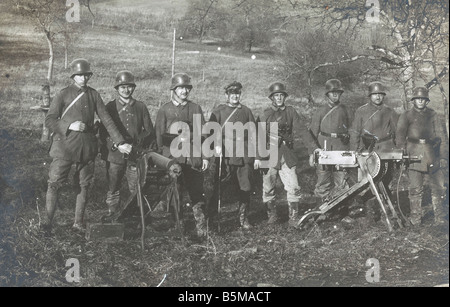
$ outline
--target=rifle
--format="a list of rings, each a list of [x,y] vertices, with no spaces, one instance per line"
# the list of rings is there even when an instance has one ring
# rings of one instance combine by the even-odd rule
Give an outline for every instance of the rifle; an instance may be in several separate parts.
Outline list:
[[[314,142],[317,147],[317,148],[322,149],[322,148],[317,138],[314,134],[310,128],[308,128],[308,132],[309,132]]]
[[[218,231],[220,234],[220,226],[221,208],[221,181],[222,169],[223,155],[221,152],[219,160],[219,166],[218,185],[218,202],[217,206],[218,210],[217,214],[218,216]]]

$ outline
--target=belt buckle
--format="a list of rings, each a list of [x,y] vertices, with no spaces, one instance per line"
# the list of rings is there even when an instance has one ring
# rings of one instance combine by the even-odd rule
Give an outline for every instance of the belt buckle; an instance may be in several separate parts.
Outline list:
[[[419,144],[426,144],[426,139],[419,139]]]
[[[337,136],[338,138],[337,133],[331,133],[331,137],[333,138],[337,138]]]

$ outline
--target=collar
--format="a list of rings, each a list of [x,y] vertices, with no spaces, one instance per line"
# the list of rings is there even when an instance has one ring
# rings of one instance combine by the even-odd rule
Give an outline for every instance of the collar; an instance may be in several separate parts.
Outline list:
[[[185,106],[186,105],[188,101],[186,100],[180,103],[176,101],[173,99],[172,98],[172,103],[177,107],[181,106]]]
[[[284,105],[281,107],[276,106],[273,104],[272,103],[271,108],[275,111],[282,110],[283,112],[286,108],[286,105]]]
[[[88,88],[87,84],[86,86],[80,86],[76,83],[74,81],[73,86],[76,90],[77,88],[77,92],[78,91],[86,92]]]
[[[227,102],[226,105],[232,108],[240,108],[238,109],[242,108],[242,105],[239,103],[235,105],[236,104],[232,104]]]
[[[412,110],[413,110],[418,113],[421,114],[427,113],[426,112],[428,109],[426,106],[421,110],[417,108],[414,106],[413,105]]]
[[[329,107],[331,109],[335,107],[338,107],[340,104],[340,102],[336,104],[332,103],[329,99],[327,102],[327,104]]]
[[[379,105],[377,105],[371,101],[370,100],[370,105],[371,105],[376,108],[378,109],[382,109],[384,105],[384,103],[382,103]]]
[[[128,105],[133,106],[135,102],[135,99],[131,97],[128,103],[122,100],[123,99],[119,96],[120,97],[116,100],[123,106],[124,106],[128,104]]]

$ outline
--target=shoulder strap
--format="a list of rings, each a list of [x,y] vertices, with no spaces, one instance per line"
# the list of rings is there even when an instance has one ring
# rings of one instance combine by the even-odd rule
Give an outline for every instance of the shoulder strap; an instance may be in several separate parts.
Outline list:
[[[83,92],[79,94],[70,104],[64,111],[60,118],[61,120],[64,116],[73,105],[83,96],[85,92]]]
[[[228,121],[230,120],[233,115],[237,110],[238,108],[236,107],[233,111],[228,117],[222,125],[221,127],[223,128]]]
[[[363,127],[372,119],[374,115],[380,111],[382,109],[379,109],[377,110],[366,120],[362,126]]]
[[[325,115],[322,119],[319,126],[321,132],[321,129],[322,131],[321,126],[325,118],[335,110],[338,106],[333,106]]]

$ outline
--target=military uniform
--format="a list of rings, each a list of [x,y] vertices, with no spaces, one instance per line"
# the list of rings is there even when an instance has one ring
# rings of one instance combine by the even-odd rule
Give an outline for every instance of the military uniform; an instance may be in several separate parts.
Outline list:
[[[210,117],[210,121],[219,123],[222,127],[222,139],[224,144],[222,151],[223,158],[222,161],[222,173],[227,174],[225,181],[230,181],[237,184],[239,189],[238,198],[240,205],[240,224],[245,228],[250,228],[247,217],[249,211],[250,199],[252,188],[252,178],[253,168],[256,152],[251,154],[250,148],[256,148],[256,128],[254,115],[248,107],[239,103],[237,104],[225,103],[217,106],[212,112]],[[211,217],[217,214],[218,189],[218,186],[223,178],[219,178],[219,172],[220,158],[216,158],[216,163],[214,191],[210,204],[209,213]],[[253,124],[255,129],[245,129],[243,135],[236,133],[231,134],[226,132],[226,125],[230,125],[241,122],[244,126],[249,123]],[[230,89],[235,89],[240,92],[242,85],[238,82],[234,82],[225,88],[227,93]],[[227,140],[232,145],[231,149],[227,144]]]
[[[55,97],[46,117],[45,123],[49,130],[53,132],[52,143],[50,150],[50,155],[53,159],[50,166],[46,204],[50,224],[52,222],[58,196],[58,191],[62,184],[67,178],[69,174],[71,166],[75,163],[76,171],[76,179],[80,186],[76,200],[75,225],[82,225],[85,207],[88,200],[88,188],[91,184],[94,176],[94,160],[98,152],[97,139],[94,130],[94,115],[97,114],[110,134],[113,141],[117,144],[123,142],[124,139],[106,110],[105,106],[98,92],[90,87],[85,87],[81,88],[74,84],[60,91]],[[82,132],[69,130],[69,126],[76,121],[81,121],[86,124],[86,129]],[[83,91],[84,93],[74,105],[69,109],[62,119],[61,117],[68,107]]]
[[[432,198],[432,203],[436,222],[441,222],[444,220],[443,201],[446,196],[446,188],[444,185],[445,176],[440,166],[440,159],[448,159],[448,146],[443,129],[442,124],[436,112],[430,108],[426,107],[420,110],[415,107],[401,114],[397,125],[396,136],[396,143],[399,148],[404,149],[407,154],[411,156],[416,156],[422,161],[410,163],[408,170],[409,180],[410,178],[409,194],[411,211],[410,220],[413,225],[417,225],[421,223],[422,211],[421,207],[423,192],[424,177],[428,175]],[[415,94],[420,96],[421,91],[426,94],[422,95],[428,99],[428,91],[423,88],[415,88]]]
[[[378,152],[389,152],[396,148],[395,143],[395,133],[399,116],[394,110],[381,102],[379,106],[371,101],[360,107],[356,110],[350,131],[350,150],[355,151],[368,150]],[[383,179],[384,186],[388,188],[393,176],[392,172],[393,164],[387,161],[384,166],[386,169],[386,174]],[[385,95],[384,88],[380,82],[374,82],[369,85],[369,96],[373,94],[381,94]]]
[[[115,212],[119,204],[121,183],[124,175],[127,179],[129,190],[132,194],[136,191],[137,173],[135,162],[137,152],[135,151],[146,149],[154,139],[154,129],[147,106],[142,102],[131,98],[127,104],[119,98],[108,103],[105,107],[127,143],[133,144],[134,149],[131,154],[125,158],[125,155],[113,149],[114,142],[103,126],[100,130],[100,138],[102,141],[102,145],[100,149],[102,159],[106,161],[107,177],[109,189],[107,193],[106,202],[111,213]]]
[[[326,142],[326,150],[343,151],[349,150],[348,133],[348,129],[350,126],[350,119],[346,108],[341,102],[337,105],[332,105],[328,102],[318,109],[313,115],[310,127],[311,132],[318,141],[321,147],[324,148]],[[345,171],[338,171],[331,167],[323,166],[318,165],[317,168],[317,182],[314,193],[318,197],[323,198],[328,196],[333,187],[348,187],[346,180],[347,175]],[[309,150],[311,155],[315,148],[313,145]]]
[[[156,141],[158,149],[164,156],[175,159],[182,166],[182,172],[181,183],[187,190],[193,205],[193,212],[196,223],[197,233],[200,238],[206,236],[206,224],[204,212],[206,205],[204,194],[204,176],[202,169],[204,157],[201,151],[201,144],[196,144],[193,139],[194,125],[196,130],[201,132],[205,120],[201,106],[189,100],[178,102],[173,100],[164,104],[158,111],[155,123],[155,127]],[[173,140],[180,135],[172,133],[174,128],[181,133],[176,127],[183,128],[179,123],[185,123],[189,128],[190,139],[185,141],[190,144],[190,152],[174,158],[171,152],[171,145]],[[182,73],[173,75],[171,90],[175,91],[177,87],[183,87],[192,88],[189,76]]]
[[[266,109],[257,121],[265,123],[269,140],[278,150],[277,164],[263,173],[263,202],[266,203],[268,209],[269,223],[273,223],[277,221],[275,197],[275,193],[277,177],[279,175],[286,191],[289,210],[289,220],[292,225],[298,220],[299,203],[302,197],[296,171],[298,160],[294,150],[295,139],[303,131],[303,142],[307,141],[311,142],[310,137],[304,138],[309,135],[307,128],[303,123],[305,122],[293,107],[284,105],[283,100],[283,106],[272,103],[271,107]],[[287,95],[284,84],[276,82],[269,87],[270,94],[269,99],[276,93],[284,94],[284,100]],[[278,122],[278,130],[275,136],[269,129],[269,125],[274,122]],[[258,156],[258,160],[266,160],[270,157],[262,158]],[[306,143],[307,147],[311,147],[311,143]]]

